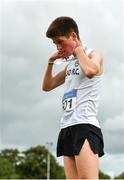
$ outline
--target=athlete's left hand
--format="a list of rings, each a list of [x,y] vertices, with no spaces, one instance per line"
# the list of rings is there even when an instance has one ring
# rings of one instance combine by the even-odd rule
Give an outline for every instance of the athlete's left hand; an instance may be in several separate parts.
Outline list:
[[[80,40],[76,37],[74,39],[74,45],[75,43],[74,47],[73,54],[76,55],[75,53],[75,49],[80,46],[82,47],[82,44]]]
[[[75,48],[79,47],[77,46],[82,46],[81,42],[77,37],[74,39],[75,43]]]

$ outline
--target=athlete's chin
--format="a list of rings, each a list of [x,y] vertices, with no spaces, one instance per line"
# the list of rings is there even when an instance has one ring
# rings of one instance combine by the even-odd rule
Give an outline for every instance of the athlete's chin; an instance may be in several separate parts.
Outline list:
[[[65,54],[65,58],[68,59],[69,57],[69,56],[73,55],[73,52],[69,53],[67,53]]]
[[[64,56],[63,59],[68,59],[70,57],[68,56]]]
[[[64,54],[63,58],[66,59],[68,59],[70,55],[66,54]]]

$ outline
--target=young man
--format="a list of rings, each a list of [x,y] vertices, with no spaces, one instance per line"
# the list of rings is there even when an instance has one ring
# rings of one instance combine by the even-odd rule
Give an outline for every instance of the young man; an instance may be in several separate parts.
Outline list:
[[[99,165],[98,159],[104,154],[103,149],[103,138],[99,123],[96,117],[99,99],[101,84],[103,69],[102,62],[102,58],[100,54],[94,50],[86,47],[80,40],[78,27],[76,23],[72,18],[68,17],[57,17],[50,25],[47,31],[46,36],[52,39],[56,46],[57,50],[49,59],[42,87],[43,91],[49,91],[65,83],[65,87],[64,94],[62,101],[63,107],[63,115],[61,119],[61,130],[58,138],[57,151],[57,156],[64,156],[64,167],[67,180],[68,179],[98,179]],[[68,63],[65,69],[58,73],[57,75],[53,76],[52,73],[54,61],[60,58],[64,58]],[[69,56],[73,55],[72,60]]]

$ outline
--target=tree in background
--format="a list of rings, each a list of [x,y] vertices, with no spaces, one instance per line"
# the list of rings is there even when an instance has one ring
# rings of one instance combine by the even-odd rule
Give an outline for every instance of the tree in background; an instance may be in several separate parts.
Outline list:
[[[25,151],[21,153],[16,149],[6,149],[1,151],[0,156],[0,179],[4,178],[7,179],[14,179],[18,178],[23,179],[46,179],[47,177],[47,160],[48,150],[43,146],[35,146],[37,147],[32,147]],[[50,178],[52,179],[65,178],[64,171],[63,167],[59,165],[56,161],[55,157],[50,153],[50,160],[51,158],[50,165]]]
[[[99,179],[110,179],[112,178],[108,175],[100,171],[99,174]]]
[[[46,179],[47,177],[47,160],[48,150],[43,146],[38,146],[36,147],[32,147],[29,149],[23,152],[25,156],[24,160],[20,165],[18,168],[20,170],[21,178],[36,179]],[[54,178],[52,179],[59,178],[65,178],[63,171],[63,167],[60,166],[56,161],[55,157],[51,154],[50,155],[50,160],[51,158],[50,165],[50,178]],[[21,173],[22,171],[22,175]]]
[[[19,177],[17,173],[16,172],[15,168],[13,167],[11,162],[5,158],[1,157],[0,158],[0,179],[18,179]]]
[[[124,172],[122,172],[122,173],[115,177],[115,179],[124,179]]]

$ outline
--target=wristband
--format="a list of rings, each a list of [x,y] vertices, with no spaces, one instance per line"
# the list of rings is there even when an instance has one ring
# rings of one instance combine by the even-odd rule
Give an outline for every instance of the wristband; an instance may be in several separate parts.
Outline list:
[[[48,65],[53,65],[55,63],[51,61],[50,62],[49,60]]]

